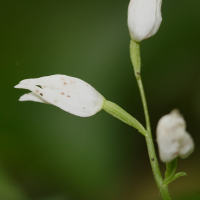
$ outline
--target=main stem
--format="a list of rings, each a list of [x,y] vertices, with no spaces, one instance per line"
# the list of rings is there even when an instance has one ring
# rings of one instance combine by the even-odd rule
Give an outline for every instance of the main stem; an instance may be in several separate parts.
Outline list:
[[[149,116],[147,104],[144,90],[141,77],[140,71],[141,67],[140,48],[140,43],[135,42],[132,40],[131,39],[130,51],[132,64],[133,64],[135,74],[139,89],[142,101],[144,112],[146,124],[146,128],[148,133],[146,137],[145,137],[150,161],[154,177],[160,192],[162,196],[163,200],[171,200],[167,186],[165,187],[163,187],[163,179],[160,171],[158,162],[157,157],[156,155],[153,141],[151,131],[150,121]]]
[[[155,180],[162,196],[164,200],[171,200],[167,187],[163,187],[162,182],[163,184],[163,179],[161,175],[157,158],[155,151],[154,145],[151,132],[150,122],[146,100],[143,86],[141,76],[139,77],[137,77],[137,82],[138,84],[141,97],[144,111],[146,123],[146,127],[148,132],[147,136],[145,137],[147,145],[148,152],[149,156],[150,162]]]

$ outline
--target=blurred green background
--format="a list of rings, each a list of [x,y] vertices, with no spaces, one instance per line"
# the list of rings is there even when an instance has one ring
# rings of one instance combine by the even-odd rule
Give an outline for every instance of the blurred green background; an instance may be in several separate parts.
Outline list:
[[[91,84],[95,88],[107,99],[118,104],[134,116],[144,124],[144,118],[139,94],[129,56],[129,43],[130,39],[127,26],[127,9],[129,1],[103,0],[99,1],[85,0],[31,0],[7,0],[1,1],[0,12],[0,50],[1,88],[0,109],[1,113],[0,128],[0,200],[157,200],[161,199],[153,177],[148,159],[146,146],[143,136],[135,130],[102,111],[90,118],[81,118],[67,113],[56,107],[32,102],[19,102],[18,98],[27,91],[12,88],[21,80],[56,74],[64,74],[80,78]],[[188,1],[172,0],[163,1],[162,9],[163,21],[159,31],[154,37],[143,41],[141,45],[142,65],[142,74],[151,118],[154,141],[156,125],[160,117],[168,113],[174,108],[178,108],[184,116],[187,122],[187,130],[193,136],[196,146],[195,152],[186,160],[179,159],[178,171],[185,171],[188,175],[177,180],[170,185],[170,192],[174,200],[200,200],[200,194],[200,131],[200,1],[192,0]],[[163,173],[165,168],[164,164],[160,163]]]

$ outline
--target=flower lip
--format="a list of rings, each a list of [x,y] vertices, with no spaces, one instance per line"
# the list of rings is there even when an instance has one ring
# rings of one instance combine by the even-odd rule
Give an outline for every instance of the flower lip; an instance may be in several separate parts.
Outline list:
[[[52,104],[70,113],[78,116],[85,117],[91,116],[95,114],[102,109],[103,104],[104,100],[104,97],[90,85],[84,81],[80,80],[80,79],[64,75],[50,75],[52,76],[47,76],[39,78],[22,80],[19,84],[14,87],[17,88],[27,89],[33,92],[25,94],[20,97],[19,101],[33,101]]]

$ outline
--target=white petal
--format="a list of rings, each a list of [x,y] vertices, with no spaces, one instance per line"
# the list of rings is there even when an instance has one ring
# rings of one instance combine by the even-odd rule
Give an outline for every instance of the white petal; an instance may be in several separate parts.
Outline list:
[[[139,42],[148,36],[151,31],[153,28],[156,20],[156,16],[157,0],[131,0],[128,9],[128,24],[129,30],[131,37],[134,41]]]
[[[49,103],[44,100],[39,96],[32,92],[30,93],[25,94],[20,97],[19,101],[32,101],[44,103]]]
[[[162,21],[162,17],[161,10],[162,0],[157,0],[157,4],[156,15],[156,19],[153,27],[151,31],[145,39],[146,39],[152,36],[157,33],[158,30],[160,26]]]
[[[31,90],[35,94],[44,100],[68,112],[82,117],[86,117],[91,116],[95,114],[102,109],[104,98],[100,93],[87,83],[77,78],[72,77],[64,75],[54,75],[33,79],[26,79],[21,81],[19,85],[15,86],[17,88],[22,88]],[[43,87],[41,88],[37,86]]]
[[[181,146],[179,151],[179,155],[181,158],[185,158],[189,156],[194,150],[194,142],[191,136],[187,133],[186,134],[184,140],[181,141]]]

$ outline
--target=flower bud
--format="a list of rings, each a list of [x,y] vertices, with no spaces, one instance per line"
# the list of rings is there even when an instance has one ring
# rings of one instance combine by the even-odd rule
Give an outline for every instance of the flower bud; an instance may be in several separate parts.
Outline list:
[[[161,8],[162,0],[131,0],[129,4],[128,11],[128,26],[131,37],[134,41],[139,42],[152,36],[157,32],[160,26],[162,19],[161,12]]]
[[[19,84],[14,87],[17,88],[21,88],[29,90],[33,92],[24,95],[20,97],[19,101],[33,101],[51,104],[56,106],[70,113],[78,116],[85,117],[91,116],[95,114],[102,109],[105,98],[89,84],[77,78],[72,77],[64,75],[53,75],[51,76],[47,76],[39,78],[22,80]]]
[[[170,162],[178,156],[182,158],[186,158],[188,156],[193,152],[194,148],[194,143],[192,138],[189,133],[186,132],[186,124],[183,118],[179,113],[177,110],[173,110],[170,114],[163,116],[159,121],[157,127],[157,140],[159,151],[160,159],[164,162]]]

